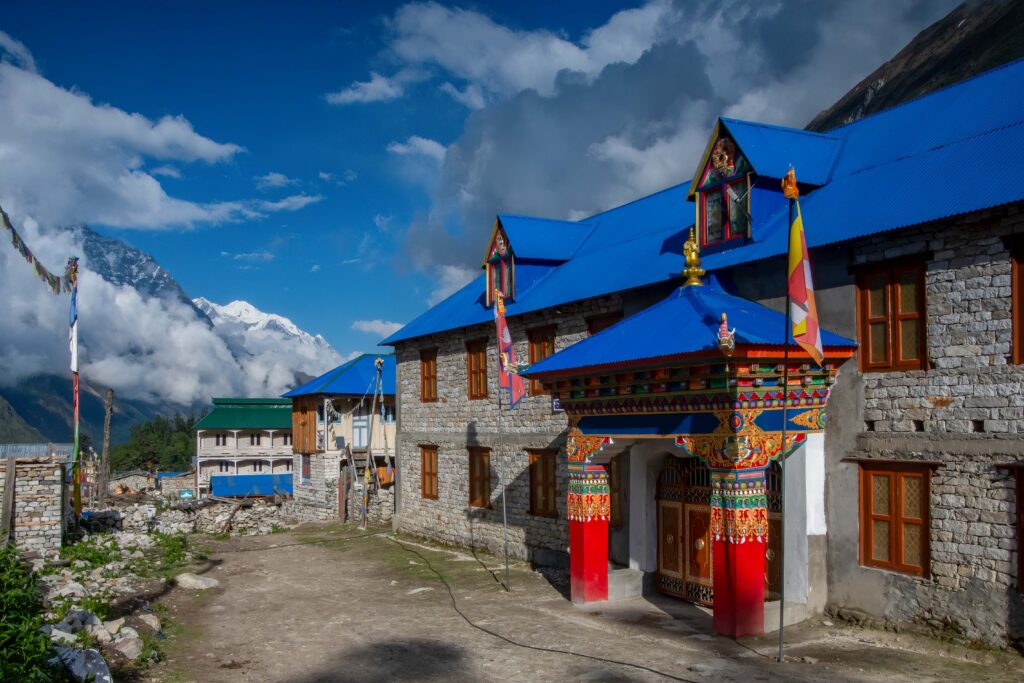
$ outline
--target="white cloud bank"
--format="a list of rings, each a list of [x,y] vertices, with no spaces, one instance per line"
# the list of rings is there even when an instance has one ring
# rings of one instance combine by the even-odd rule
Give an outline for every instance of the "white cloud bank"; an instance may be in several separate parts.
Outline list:
[[[376,335],[382,339],[387,337],[403,327],[404,324],[378,319],[372,320],[357,320],[352,323],[352,329]]]

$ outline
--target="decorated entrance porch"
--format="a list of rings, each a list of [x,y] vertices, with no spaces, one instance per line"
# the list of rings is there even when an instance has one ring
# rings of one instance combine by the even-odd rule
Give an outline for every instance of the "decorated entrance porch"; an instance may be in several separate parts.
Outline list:
[[[784,315],[725,292],[714,278],[702,283],[695,243],[687,244],[687,283],[661,302],[532,366],[526,374],[541,381],[558,399],[568,418],[570,557],[573,601],[584,603],[608,599],[608,523],[612,510],[606,463],[610,454],[656,440],[682,459],[679,473],[665,476],[657,488],[658,566],[656,585],[660,590],[712,607],[715,632],[736,637],[763,633],[767,551],[781,539],[773,538],[768,484],[781,494],[773,464],[805,444],[809,435],[824,431],[826,403],[841,364],[853,354],[855,342],[823,331],[824,361],[820,367],[785,333]],[[776,536],[782,527],[776,515]]]

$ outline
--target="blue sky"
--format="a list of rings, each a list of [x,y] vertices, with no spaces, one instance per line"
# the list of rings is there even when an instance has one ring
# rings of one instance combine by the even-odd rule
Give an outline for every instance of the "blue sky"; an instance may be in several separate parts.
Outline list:
[[[619,3],[573,2],[463,3],[118,3],[8,2],[0,23],[0,198],[16,218],[60,225],[82,221],[151,253],[190,293],[222,304],[237,298],[290,318],[306,331],[323,334],[343,356],[365,349],[477,274],[486,235],[498,211],[576,219],[688,179],[718,114],[801,127],[956,4],[951,0],[866,0],[850,3],[671,0]]]

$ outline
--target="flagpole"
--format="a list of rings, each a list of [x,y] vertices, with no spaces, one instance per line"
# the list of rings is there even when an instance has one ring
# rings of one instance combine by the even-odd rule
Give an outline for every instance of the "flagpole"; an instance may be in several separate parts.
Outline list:
[[[80,400],[78,346],[78,316],[77,305],[78,283],[77,279],[78,275],[77,258],[71,258],[68,263],[66,274],[71,284],[70,329],[70,344],[73,387],[74,437],[72,456],[72,490],[74,511],[77,518],[81,513],[82,508],[80,484],[81,480],[80,454]]]
[[[502,466],[499,474],[502,502],[504,552],[505,592],[510,592],[509,558],[508,547],[508,533],[505,477],[507,468],[503,451],[503,429],[502,390],[500,386],[500,376],[499,374],[498,401],[498,456]],[[499,341],[499,367],[501,363],[500,340]]]
[[[779,564],[780,588],[778,658],[779,663],[784,662],[784,623],[785,601],[785,529],[786,525],[785,508],[785,484],[787,425],[789,363],[789,356],[791,329],[791,319],[789,283],[789,257],[786,261],[786,283],[783,370],[783,381],[782,396],[783,400],[780,463],[780,538],[779,549],[780,553]],[[789,225],[791,230],[794,218],[795,199],[789,198]]]

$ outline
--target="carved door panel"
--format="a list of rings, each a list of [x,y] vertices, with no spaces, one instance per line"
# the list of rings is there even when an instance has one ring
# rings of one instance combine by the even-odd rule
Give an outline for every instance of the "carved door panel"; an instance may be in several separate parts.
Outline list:
[[[765,584],[765,598],[767,602],[780,599],[782,577],[780,569],[782,524],[780,513],[769,513],[768,530],[768,537],[766,545]]]
[[[671,592],[676,592],[672,587],[677,584],[681,588],[683,573],[683,507],[681,502],[660,500],[658,504],[658,572],[660,576],[670,580],[662,587]]]
[[[686,528],[687,532],[685,549],[686,565],[686,597],[692,601],[707,605],[712,604],[712,566],[713,550],[710,529],[710,510],[709,506],[688,504],[685,507]]]

